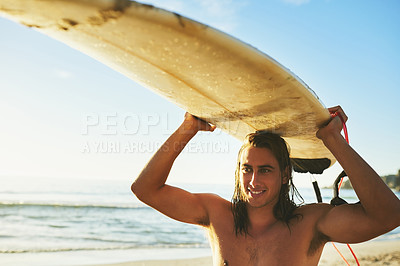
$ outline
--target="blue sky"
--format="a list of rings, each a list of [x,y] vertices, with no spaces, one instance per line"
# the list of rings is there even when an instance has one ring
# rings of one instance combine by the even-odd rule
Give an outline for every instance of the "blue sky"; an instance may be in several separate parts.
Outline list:
[[[0,17],[0,74],[0,110],[1,114],[0,151],[0,176],[69,178],[103,178],[119,180],[133,179],[143,167],[155,150],[179,124],[183,117],[184,111],[104,65],[40,33]],[[340,104],[349,116],[348,128],[351,145],[382,175],[394,173],[400,168],[399,111],[400,89],[400,3],[396,0],[375,1],[363,0],[346,1],[334,0],[278,0],[262,1],[162,0],[145,2],[168,9],[222,30],[268,54],[296,74],[313,89],[327,107]],[[199,134],[193,141],[193,145],[179,157],[171,173],[171,182],[203,182],[232,183],[236,156],[240,143],[223,132]],[[340,171],[340,167],[336,165],[317,178],[322,185],[329,185]],[[309,176],[295,175],[295,183],[309,186]]]

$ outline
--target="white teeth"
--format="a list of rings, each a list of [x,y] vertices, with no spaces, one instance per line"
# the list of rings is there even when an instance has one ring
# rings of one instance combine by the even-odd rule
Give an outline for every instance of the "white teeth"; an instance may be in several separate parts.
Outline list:
[[[257,195],[263,193],[264,191],[265,190],[257,191],[251,190],[249,187],[248,190],[249,191],[253,194]]]

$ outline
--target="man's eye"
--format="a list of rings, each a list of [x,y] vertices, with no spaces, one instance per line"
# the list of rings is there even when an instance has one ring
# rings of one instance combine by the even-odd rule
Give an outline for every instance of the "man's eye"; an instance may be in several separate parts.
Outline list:
[[[262,174],[267,173],[271,171],[268,169],[260,169],[260,173],[264,173]]]
[[[247,173],[251,172],[251,168],[247,167],[243,167],[242,170],[243,173]]]

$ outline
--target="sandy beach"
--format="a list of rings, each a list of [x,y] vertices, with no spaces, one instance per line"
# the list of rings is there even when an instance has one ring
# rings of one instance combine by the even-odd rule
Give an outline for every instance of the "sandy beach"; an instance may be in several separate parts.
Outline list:
[[[364,243],[351,245],[351,246],[358,258],[361,265],[400,265],[400,240],[394,241],[369,241]],[[203,258],[184,259],[174,260],[157,260],[141,261],[111,264],[97,265],[100,266],[160,266],[158,265],[167,266],[212,266],[212,257],[205,257]],[[325,247],[319,265],[329,266],[346,265],[346,264],[334,248],[332,244],[328,243]],[[336,244],[337,247],[350,264],[351,265],[356,265],[355,261],[352,256],[346,245],[340,244]]]
[[[400,265],[400,239],[395,241],[369,241],[364,243],[358,244],[352,244],[351,246],[357,257],[361,265]],[[331,243],[327,243],[322,254],[319,265],[346,265],[346,264],[335,249]],[[351,253],[345,244],[336,244],[336,246],[351,265],[357,265]]]

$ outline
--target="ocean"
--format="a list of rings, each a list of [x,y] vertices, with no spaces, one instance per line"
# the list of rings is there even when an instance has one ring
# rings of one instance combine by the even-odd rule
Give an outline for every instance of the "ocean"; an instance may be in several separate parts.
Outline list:
[[[166,217],[138,201],[130,190],[131,179],[126,181],[34,178],[9,178],[1,177],[0,196],[0,265],[7,265],[39,265],[80,265],[100,263],[109,263],[147,259],[170,259],[211,255],[205,232],[199,227],[178,222]],[[230,185],[180,184],[178,185],[192,192],[211,192],[230,200],[234,188]],[[306,203],[316,202],[313,188],[298,188]],[[341,190],[341,196],[349,202],[358,202],[353,190]],[[400,228],[378,238],[376,240],[400,239]],[[324,202],[329,202],[332,195],[331,189],[321,189]]]

